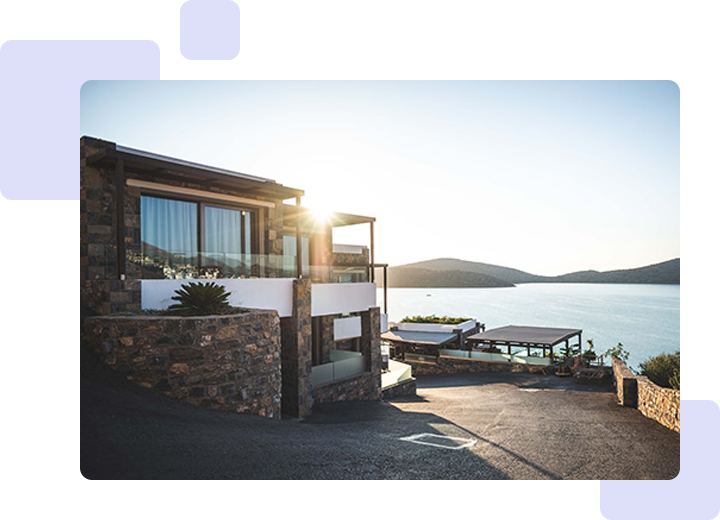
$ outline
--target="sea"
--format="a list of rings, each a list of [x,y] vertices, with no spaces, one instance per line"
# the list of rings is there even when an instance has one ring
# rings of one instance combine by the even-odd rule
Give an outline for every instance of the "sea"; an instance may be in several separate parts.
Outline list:
[[[475,318],[489,329],[510,325],[538,326],[582,329],[583,350],[588,349],[587,339],[593,340],[595,353],[601,354],[619,343],[630,353],[628,364],[633,370],[639,370],[639,364],[651,357],[663,353],[671,353],[680,349],[680,285],[605,284],[527,283],[508,288],[388,288],[387,310],[389,321],[398,321],[407,316],[430,315]],[[378,301],[384,313],[383,290],[378,288]]]

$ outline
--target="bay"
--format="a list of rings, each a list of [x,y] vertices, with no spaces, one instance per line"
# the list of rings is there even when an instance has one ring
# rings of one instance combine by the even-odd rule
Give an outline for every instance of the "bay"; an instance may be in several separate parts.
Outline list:
[[[531,283],[508,288],[388,288],[388,313],[390,321],[398,321],[407,316],[423,315],[450,316],[474,318],[485,324],[487,329],[508,325],[538,326],[583,329],[583,351],[588,347],[587,340],[592,339],[597,353],[602,353],[621,342],[630,355],[628,365],[637,371],[640,363],[655,355],[674,352],[680,348],[680,285]],[[378,301],[384,311],[383,290],[378,289]]]

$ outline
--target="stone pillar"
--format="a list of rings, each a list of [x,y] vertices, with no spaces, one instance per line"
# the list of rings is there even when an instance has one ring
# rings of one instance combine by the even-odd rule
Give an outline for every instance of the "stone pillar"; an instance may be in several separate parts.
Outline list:
[[[292,316],[281,319],[282,348],[282,416],[299,417],[309,416],[312,410],[312,386],[311,382],[312,352],[311,290],[311,282],[307,280],[293,280],[293,311]]]
[[[361,317],[361,327],[362,335],[360,341],[360,348],[361,352],[365,357],[368,371],[372,374],[374,388],[371,393],[371,399],[380,399],[381,395],[381,379],[382,363],[380,343],[380,307],[374,307],[366,311],[360,313]]]
[[[329,363],[330,361],[330,351],[335,348],[334,333],[334,327],[335,315],[330,316],[323,316],[319,318],[321,325],[321,357],[320,364]]]

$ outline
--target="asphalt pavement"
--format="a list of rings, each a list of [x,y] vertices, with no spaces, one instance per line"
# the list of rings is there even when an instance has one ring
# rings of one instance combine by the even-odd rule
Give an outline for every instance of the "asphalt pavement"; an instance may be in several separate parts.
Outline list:
[[[136,386],[107,369],[85,359],[81,373],[81,473],[88,479],[479,479],[672,479],[679,473],[679,436],[633,410],[618,405],[611,388],[550,376],[523,374],[456,374],[418,378],[418,396],[379,402],[338,403],[316,407],[311,418],[274,420],[194,407]]]

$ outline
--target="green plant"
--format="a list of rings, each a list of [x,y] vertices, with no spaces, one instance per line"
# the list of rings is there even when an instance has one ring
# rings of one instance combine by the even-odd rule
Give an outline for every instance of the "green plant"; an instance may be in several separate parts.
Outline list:
[[[615,357],[620,359],[625,362],[627,362],[629,358],[630,354],[627,350],[624,349],[622,343],[618,342],[617,346],[609,349],[605,351],[604,355],[611,358]]]
[[[566,359],[574,357],[580,353],[580,344],[570,345],[568,344],[560,348],[560,359]]]
[[[433,315],[429,316],[420,316],[406,317],[401,320],[401,323],[422,323],[445,324],[449,324],[453,325],[462,323],[469,320],[469,318],[453,317],[443,316],[445,317],[440,317]]]
[[[587,342],[589,346],[588,345],[588,350],[582,353],[583,358],[587,361],[591,362],[597,359],[597,355],[594,350],[594,344],[592,339],[588,339]]]
[[[672,354],[665,353],[652,357],[640,364],[641,374],[647,376],[651,381],[660,386],[668,388],[680,389],[680,354],[679,350]]]
[[[226,292],[224,288],[214,282],[206,283],[200,283],[191,282],[182,285],[180,289],[176,290],[172,299],[179,302],[170,306],[168,309],[169,314],[188,316],[197,316],[217,314],[226,314],[231,308],[228,299],[230,293]]]

